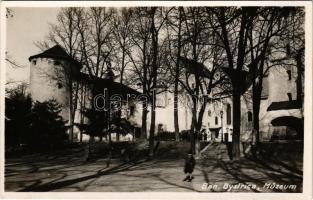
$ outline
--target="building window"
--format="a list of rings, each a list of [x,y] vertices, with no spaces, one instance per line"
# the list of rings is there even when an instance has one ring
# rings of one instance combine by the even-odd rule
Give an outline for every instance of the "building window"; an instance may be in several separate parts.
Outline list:
[[[252,112],[250,111],[249,110],[247,114],[248,116],[248,122],[251,122],[252,120]]]
[[[227,125],[230,125],[231,123],[231,108],[230,104],[227,104],[226,113],[227,121]]]
[[[34,65],[36,65],[36,60],[33,60],[32,63]]]
[[[218,125],[218,117],[216,115],[215,120],[215,125]]]
[[[60,89],[64,86],[60,83],[57,83],[58,90],[59,89]]]
[[[132,116],[134,115],[135,111],[135,106],[130,106],[130,111],[129,115]]]
[[[158,125],[158,131],[157,129],[158,133],[159,133],[164,131],[164,127],[162,123],[161,123],[159,124]]]
[[[289,101],[292,101],[292,94],[291,93],[287,93]]]
[[[211,110],[208,111],[208,116],[211,117]]]
[[[288,80],[291,80],[291,70],[287,70],[288,78]]]

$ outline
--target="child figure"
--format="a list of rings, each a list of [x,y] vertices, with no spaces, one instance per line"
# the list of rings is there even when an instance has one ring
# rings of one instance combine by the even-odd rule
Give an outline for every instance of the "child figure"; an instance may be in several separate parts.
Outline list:
[[[192,174],[194,169],[195,164],[195,160],[192,154],[188,154],[187,158],[185,160],[184,173],[186,174],[186,178],[182,181],[186,181],[191,182],[193,178]]]

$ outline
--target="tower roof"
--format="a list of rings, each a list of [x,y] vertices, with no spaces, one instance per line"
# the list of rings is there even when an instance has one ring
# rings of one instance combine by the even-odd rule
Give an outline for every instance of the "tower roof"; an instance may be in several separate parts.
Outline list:
[[[66,60],[70,62],[71,62],[76,65],[80,68],[82,67],[80,63],[76,61],[76,60],[66,53],[66,52],[60,45],[56,45],[51,48],[39,54],[35,55],[29,57],[29,61],[30,61],[35,58],[54,58],[59,59]]]

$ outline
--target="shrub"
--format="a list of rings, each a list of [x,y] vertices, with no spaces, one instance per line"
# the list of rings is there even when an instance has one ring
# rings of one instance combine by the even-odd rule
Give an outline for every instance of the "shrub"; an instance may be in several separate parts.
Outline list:
[[[29,128],[30,121],[29,116],[31,112],[32,101],[29,95],[25,94],[25,85],[21,85],[14,88],[6,91],[7,95],[5,99],[5,141],[6,147],[13,146],[18,146],[22,144],[26,143],[26,137],[25,133]]]
[[[30,118],[31,122],[30,126],[30,130],[28,133],[28,143],[35,146],[48,146],[51,148],[55,147],[57,144],[61,144],[68,141],[68,136],[66,133],[67,128],[63,119],[59,114],[61,111],[61,106],[53,98],[52,100],[46,101],[41,103],[41,102],[36,101],[33,106]]]
[[[159,132],[157,137],[158,137],[160,141],[166,141],[175,140],[176,138],[175,139],[175,134],[174,132],[166,131],[161,131],[163,132]]]
[[[7,89],[6,93],[7,93],[5,100],[5,136],[6,148],[28,145],[32,147],[51,147],[66,142],[68,138],[66,132],[67,128],[63,119],[59,114],[61,111],[61,107],[56,100],[51,100],[44,102],[33,102],[30,96],[26,94],[26,85],[22,84],[12,89]]]
[[[107,130],[106,130],[108,126],[107,121],[108,117],[106,112],[103,112],[97,111],[94,109],[86,109],[88,110],[84,111],[85,116],[88,118],[89,122],[89,123],[83,126],[80,126],[81,130],[83,131],[90,136],[97,136],[101,137],[106,135],[107,134]]]
[[[190,130],[184,130],[180,132],[180,136],[181,140],[186,141],[190,141]]]

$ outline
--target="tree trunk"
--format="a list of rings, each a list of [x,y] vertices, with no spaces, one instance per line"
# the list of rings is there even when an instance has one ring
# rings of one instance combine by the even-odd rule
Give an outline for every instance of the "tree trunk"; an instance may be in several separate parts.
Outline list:
[[[260,142],[260,138],[259,121],[259,116],[261,100],[263,85],[263,77],[265,76],[264,71],[264,55],[263,53],[263,58],[260,63],[259,70],[259,74],[256,73],[256,69],[257,70],[254,66],[253,71],[253,86],[252,84],[253,90],[253,128],[255,133],[256,145],[258,147]],[[265,46],[266,49],[267,45],[267,43]]]
[[[151,123],[150,127],[149,142],[149,156],[150,158],[154,156],[154,143],[155,127],[156,114],[155,109],[155,103],[152,103],[151,108],[152,109],[151,112]],[[154,100],[153,102],[155,102]]]
[[[190,139],[191,147],[190,149],[192,154],[195,155],[196,151],[195,150],[196,146],[195,143],[196,133],[197,135],[196,131],[196,128],[195,128],[197,124],[196,113],[197,113],[196,109],[197,111],[197,98],[196,100],[193,96],[192,98],[193,102],[192,115],[192,121],[190,131]]]
[[[143,100],[142,117],[142,121],[141,134],[141,138],[144,139],[147,137],[147,119],[148,109],[147,111],[148,102],[144,101]]]
[[[84,117],[81,109],[80,116],[80,123],[81,125],[84,124]],[[82,143],[83,137],[83,132],[84,131],[80,130],[80,143]]]
[[[256,141],[255,141],[257,146],[258,146],[260,142],[260,138],[259,121],[259,115],[260,105],[260,101],[258,100],[255,101],[257,102],[253,102],[253,130],[254,130],[256,135],[255,136]]]
[[[203,118],[207,104],[208,99],[207,96],[204,96],[203,103],[199,112],[197,122],[196,129],[195,146],[195,150],[196,156],[199,156],[201,151],[200,146],[201,134],[200,136],[201,131]]]
[[[178,92],[179,74],[180,63],[181,45],[181,29],[182,19],[181,8],[179,8],[179,15],[178,34],[178,40],[177,51],[177,55],[175,71],[175,75],[174,92],[174,121],[175,135],[176,141],[178,141],[180,140],[179,133],[179,128],[178,109]]]
[[[81,100],[80,105],[81,103],[80,108],[80,123],[81,125],[85,123],[83,111],[84,111],[86,102],[86,88],[84,87],[87,87],[82,84],[84,83],[81,83]],[[83,132],[84,131],[80,130],[80,140],[81,144],[83,140]]]
[[[194,155],[195,155],[195,133],[194,124],[193,120],[191,124],[190,135],[190,153]]]
[[[254,83],[253,84],[253,120],[253,132],[256,140],[255,141],[257,146],[258,146],[260,141],[259,124],[259,114],[260,110],[261,96],[262,86],[262,82],[261,80],[258,84]],[[255,83],[255,80],[254,81]]]
[[[174,97],[174,121],[175,133],[175,137],[176,141],[179,141],[180,140],[179,129],[178,113],[178,99],[177,94],[178,96],[177,92],[178,94],[177,90],[178,86],[178,80],[177,82],[175,81]]]
[[[302,82],[303,66],[302,58],[303,56],[303,49],[302,50],[301,48],[297,54],[295,60],[296,58],[297,74],[296,84],[297,90],[297,101],[301,102],[303,101],[302,96],[303,91],[302,86]]]
[[[152,22],[151,27],[152,37],[153,55],[152,68],[153,66],[152,72],[153,86],[153,90],[151,108],[151,122],[149,140],[149,156],[150,158],[154,156],[154,138],[155,132],[156,114],[155,110],[156,106],[156,96],[157,90],[156,92],[157,86],[157,72],[158,66],[157,62],[158,58],[158,33],[155,26],[154,21],[154,16],[156,11],[156,7],[153,7],[152,10]]]
[[[233,107],[233,127],[232,146],[232,154],[234,159],[239,159],[240,157],[240,136],[241,110],[241,103],[240,101],[241,95],[235,84],[233,84]]]
[[[121,63],[122,67],[121,65],[120,79],[120,83],[123,84],[123,77],[124,79],[123,75],[124,77],[125,63],[125,47],[123,44],[122,53],[122,65]]]
[[[194,133],[195,137],[194,140],[195,140],[194,144],[195,152],[196,157],[199,157],[200,155],[200,150],[201,152],[200,145],[200,129],[196,128],[195,129],[195,135]]]
[[[174,95],[174,123],[175,133],[175,137],[176,141],[179,141],[179,131],[178,114],[178,77],[179,79],[178,74],[179,73],[177,69],[178,67],[176,63],[176,73],[175,78]]]
[[[92,152],[93,144],[95,141],[94,136],[89,134],[88,146],[87,161],[90,160],[92,155],[91,156]],[[92,98],[90,99],[94,99],[94,98],[96,95],[95,88],[94,84],[92,87],[91,85],[91,92]],[[93,102],[92,105],[92,109],[95,109],[94,106]]]
[[[69,132],[70,140],[73,144],[74,140],[74,133],[73,128],[74,122],[73,111],[74,113],[73,102],[73,90],[72,81],[70,81],[69,84],[70,97],[69,98]],[[69,79],[71,79],[70,77]]]
[[[147,86],[147,73],[146,56],[146,45],[147,41],[145,38],[143,46],[143,79],[142,83],[143,89],[143,94],[149,97],[149,89],[148,91],[149,86]],[[141,139],[146,139],[147,137],[147,117],[148,111],[147,109],[148,103],[145,99],[143,102],[142,113],[142,121],[141,136],[140,134]]]

